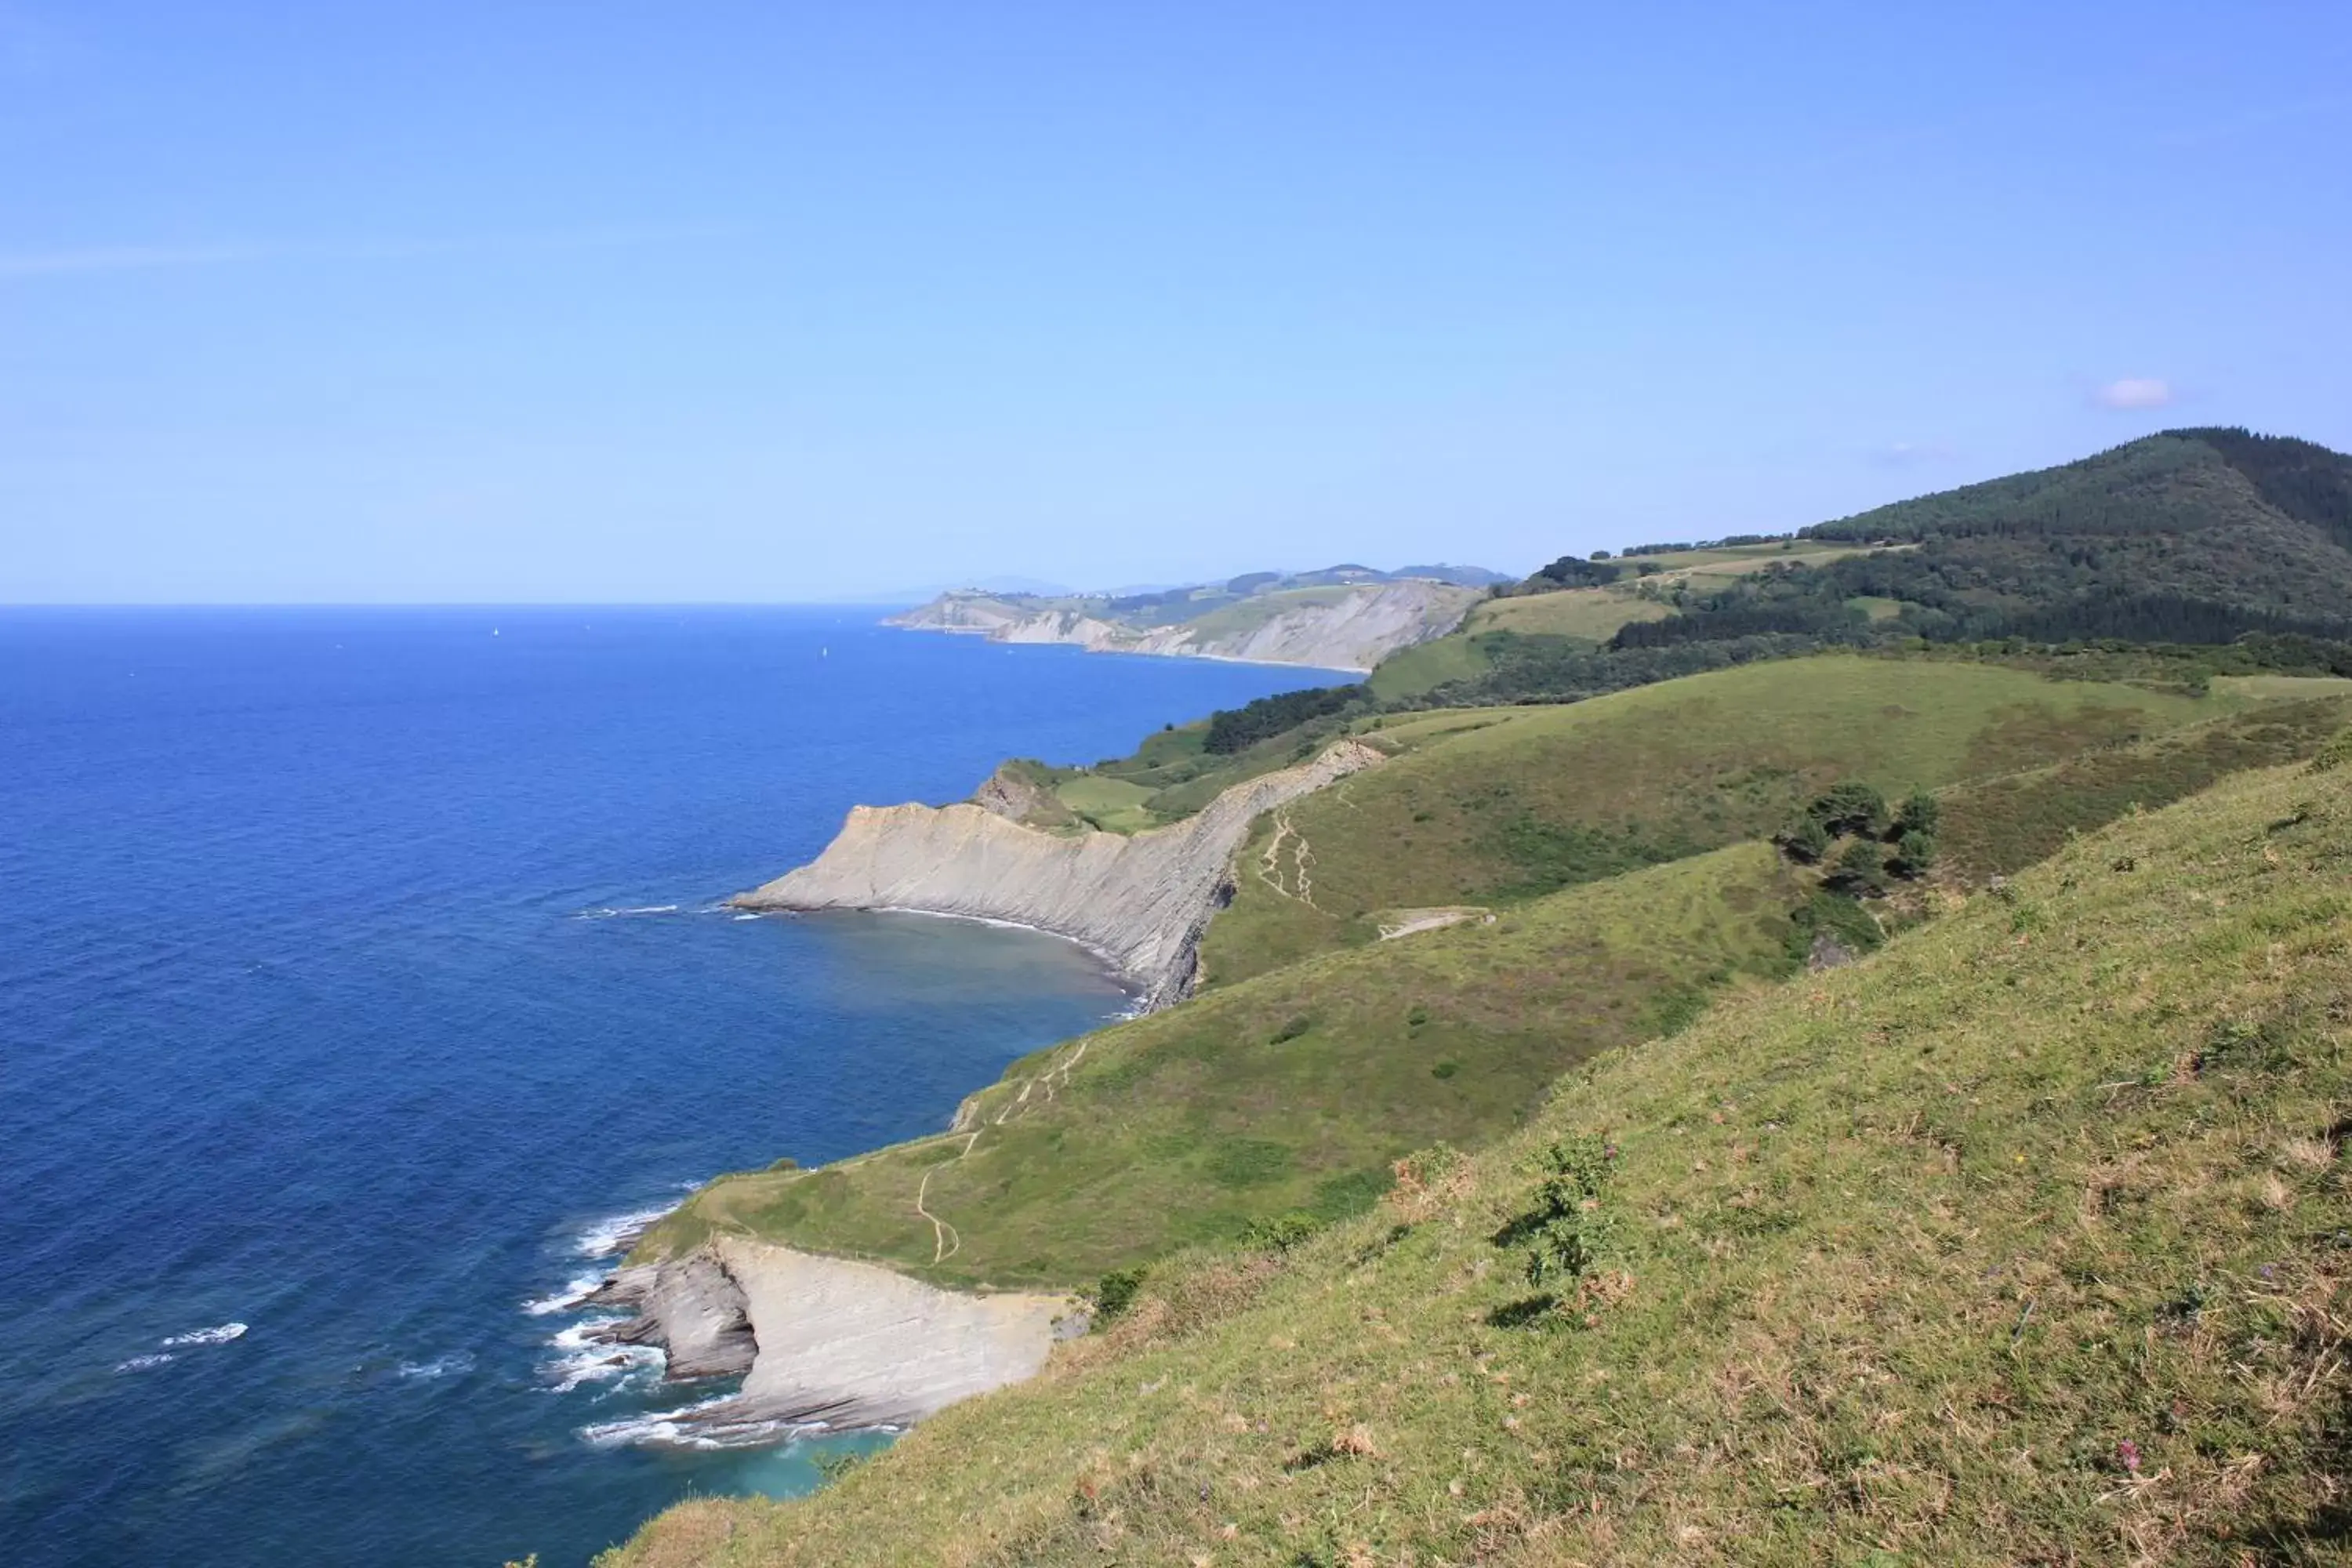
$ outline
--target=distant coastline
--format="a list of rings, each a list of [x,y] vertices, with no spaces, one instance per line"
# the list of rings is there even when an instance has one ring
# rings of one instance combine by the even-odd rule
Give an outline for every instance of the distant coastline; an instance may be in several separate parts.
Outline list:
[[[1392,653],[1454,631],[1500,575],[1480,568],[1429,567],[1391,574],[1347,564],[1306,574],[1252,573],[1218,584],[1128,595],[1046,595],[963,590],[944,593],[922,605],[886,617],[885,625],[981,637],[998,642],[1069,644],[1092,651],[1154,654],[1264,664],[1297,665],[1361,675]]]

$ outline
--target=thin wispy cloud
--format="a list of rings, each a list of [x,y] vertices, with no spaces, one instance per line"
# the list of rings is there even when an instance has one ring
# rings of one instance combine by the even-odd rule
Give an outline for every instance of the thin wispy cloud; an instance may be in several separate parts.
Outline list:
[[[2149,377],[2126,377],[2111,381],[2098,387],[2093,395],[2093,400],[2099,407],[2120,411],[2150,410],[2168,406],[2175,401],[2175,391],[2167,380]]]
[[[557,231],[546,233],[323,242],[236,242],[100,246],[0,253],[0,279],[25,279],[154,270],[182,269],[260,262],[363,262],[505,253],[564,252],[682,243],[741,236],[749,231],[738,225],[656,228]]]

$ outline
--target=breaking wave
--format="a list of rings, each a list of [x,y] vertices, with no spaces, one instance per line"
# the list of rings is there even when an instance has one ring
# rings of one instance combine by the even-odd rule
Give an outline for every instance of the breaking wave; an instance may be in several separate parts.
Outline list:
[[[234,1321],[168,1337],[160,1342],[165,1348],[204,1346],[226,1343],[243,1337],[248,1331],[248,1325],[242,1322]]]

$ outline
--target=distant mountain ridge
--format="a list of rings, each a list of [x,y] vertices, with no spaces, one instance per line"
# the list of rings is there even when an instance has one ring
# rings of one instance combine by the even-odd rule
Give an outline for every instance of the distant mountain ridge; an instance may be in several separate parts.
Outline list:
[[[983,636],[993,641],[1071,644],[1097,651],[1227,658],[1366,671],[1393,652],[1453,631],[1489,586],[1510,579],[1481,567],[1433,565],[1386,572],[1349,563],[1308,572],[1254,572],[1217,583],[1127,594],[1045,595],[967,590],[950,592],[884,623],[900,627]]]

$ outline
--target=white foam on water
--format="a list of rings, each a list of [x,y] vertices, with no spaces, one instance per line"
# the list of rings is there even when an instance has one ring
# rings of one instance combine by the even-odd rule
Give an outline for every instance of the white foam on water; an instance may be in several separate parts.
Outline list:
[[[758,913],[742,912],[733,915],[733,920],[739,921],[755,921],[762,918]]]
[[[550,1380],[551,1393],[567,1393],[586,1384],[617,1381],[637,1372],[658,1371],[665,1363],[664,1352],[657,1347],[617,1344],[592,1338],[595,1331],[628,1321],[615,1316],[585,1320],[552,1335],[546,1343],[559,1354],[540,1366],[541,1373]]]
[[[168,1337],[159,1342],[166,1348],[213,1345],[229,1342],[244,1336],[248,1331],[248,1326],[242,1322],[232,1321],[224,1324]]]
[[[625,1251],[651,1225],[668,1215],[675,1205],[612,1215],[593,1222],[580,1233],[574,1247],[575,1255],[585,1258],[604,1258]]]
[[[404,1379],[429,1380],[470,1372],[476,1363],[471,1352],[457,1351],[424,1363],[402,1362],[397,1368],[397,1375]]]
[[[530,1316],[548,1316],[571,1310],[579,1307],[604,1283],[604,1277],[598,1274],[585,1274],[573,1277],[561,1290],[548,1296],[527,1302],[523,1310]]]
[[[173,1362],[178,1358],[170,1352],[137,1355],[117,1364],[113,1370],[119,1374],[145,1370]]]
[[[600,907],[579,911],[575,918],[587,919],[608,919],[678,913],[680,906],[673,903],[656,906]]]
[[[658,1446],[710,1450],[771,1445],[780,1438],[825,1430],[821,1425],[797,1424],[776,1420],[698,1421],[696,1416],[729,1403],[732,1396],[722,1396],[667,1411],[580,1427],[580,1436],[593,1447]]]

